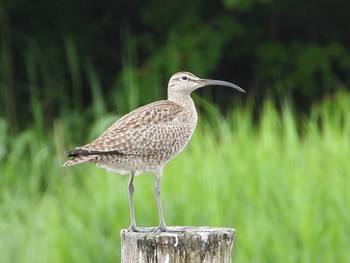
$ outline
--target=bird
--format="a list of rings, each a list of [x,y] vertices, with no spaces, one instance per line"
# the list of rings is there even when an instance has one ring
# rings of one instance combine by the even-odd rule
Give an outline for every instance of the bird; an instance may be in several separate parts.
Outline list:
[[[159,100],[140,107],[121,117],[96,139],[89,143],[66,152],[67,157],[72,157],[62,165],[65,166],[72,166],[83,163],[95,163],[97,167],[103,168],[109,171],[116,172],[122,175],[129,173],[128,194],[131,224],[128,230],[138,232],[146,230],[137,226],[134,209],[134,177],[143,173],[152,173],[156,175],[154,188],[159,220],[159,226],[154,229],[164,232],[172,230],[164,223],[160,194],[160,181],[165,165],[185,148],[194,133],[198,117],[194,102],[190,95],[194,90],[206,86],[225,86],[233,88],[245,94],[245,90],[236,85],[226,81],[207,79],[202,79],[189,72],[183,71],[173,74],[168,83],[167,100]]]

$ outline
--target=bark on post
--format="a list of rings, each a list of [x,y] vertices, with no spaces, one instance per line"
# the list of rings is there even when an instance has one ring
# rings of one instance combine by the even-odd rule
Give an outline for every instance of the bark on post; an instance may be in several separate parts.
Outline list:
[[[126,230],[121,230],[122,252],[122,263],[210,263],[231,263],[231,257],[235,236],[235,230],[230,228],[196,227],[172,227],[172,230],[180,229],[185,229],[184,232],[129,232]]]

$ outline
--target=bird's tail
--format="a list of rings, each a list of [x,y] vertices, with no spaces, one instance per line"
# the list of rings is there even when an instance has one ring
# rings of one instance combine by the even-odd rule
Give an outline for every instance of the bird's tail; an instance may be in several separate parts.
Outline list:
[[[68,166],[72,166],[83,163],[87,162],[94,158],[96,156],[90,156],[78,155],[76,156],[71,159],[67,161],[63,164],[64,167]]]
[[[68,158],[69,157],[74,157],[70,160],[69,160],[62,165],[65,166],[71,166],[90,161],[94,159],[98,156],[103,155],[117,154],[121,154],[120,152],[115,150],[109,151],[101,151],[89,150],[81,148],[76,148],[76,149],[65,152]]]

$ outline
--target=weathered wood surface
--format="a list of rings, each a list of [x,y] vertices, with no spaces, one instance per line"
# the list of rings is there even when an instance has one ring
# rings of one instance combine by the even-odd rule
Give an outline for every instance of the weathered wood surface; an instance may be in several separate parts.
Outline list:
[[[126,230],[121,230],[122,252],[122,263],[210,263],[231,263],[231,258],[232,250],[235,238],[235,230],[231,228],[195,227],[173,227],[170,229],[175,231],[168,232],[129,232]],[[184,232],[175,232],[180,229],[184,229]]]

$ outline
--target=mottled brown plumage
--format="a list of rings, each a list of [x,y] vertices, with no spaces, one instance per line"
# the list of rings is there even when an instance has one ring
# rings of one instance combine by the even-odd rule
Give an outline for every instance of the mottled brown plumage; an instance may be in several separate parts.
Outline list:
[[[124,116],[116,122],[99,137],[90,143],[68,152],[68,156],[75,157],[67,162],[63,165],[69,166],[89,161],[96,163],[109,162],[105,165],[110,166],[109,169],[124,173],[131,173],[119,161],[117,165],[113,165],[112,159],[124,158],[133,163],[133,169],[136,174],[144,172],[155,172],[155,167],[150,169],[149,165],[153,165],[162,166],[184,147],[189,140],[194,128],[195,122],[191,121],[193,115],[181,106],[171,101],[163,100],[146,105],[135,110]],[[178,136],[173,136],[175,132]]]
[[[160,222],[159,228],[163,231],[169,230],[164,223],[160,199],[160,188],[159,183],[163,168],[168,161],[182,151],[189,141],[195,129],[197,121],[197,113],[193,101],[190,96],[190,93],[197,88],[209,85],[219,85],[232,87],[244,92],[241,88],[231,83],[222,81],[201,79],[188,72],[178,72],[171,77],[168,86],[168,99],[154,102],[139,108],[123,116],[111,126],[99,137],[90,143],[76,148],[73,150],[66,152],[67,156],[73,158],[65,163],[64,166],[71,166],[82,163],[89,162],[96,163],[97,166],[122,174],[131,174],[129,185],[129,196],[131,219],[131,229],[138,231],[135,220],[133,202],[133,180],[135,175],[146,172],[155,173],[156,177],[155,192]]]

